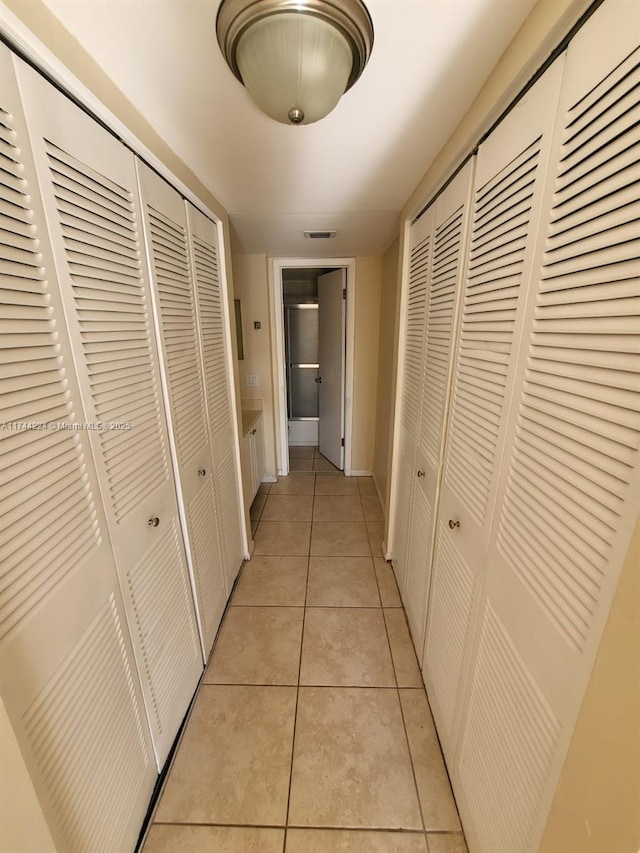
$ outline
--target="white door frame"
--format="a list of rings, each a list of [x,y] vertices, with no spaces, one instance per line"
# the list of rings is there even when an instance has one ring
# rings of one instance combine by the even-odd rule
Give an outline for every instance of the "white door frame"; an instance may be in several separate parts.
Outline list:
[[[355,280],[356,262],[355,258],[281,258],[272,260],[270,271],[270,294],[272,361],[272,377],[275,405],[274,410],[277,474],[285,477],[289,472],[288,434],[287,427],[287,398],[284,335],[284,310],[282,273],[284,269],[299,268],[344,268],[346,272],[347,301],[346,310],[346,353],[345,376],[345,419],[344,428],[345,434],[344,475],[351,476],[353,412],[353,380],[355,324]]]

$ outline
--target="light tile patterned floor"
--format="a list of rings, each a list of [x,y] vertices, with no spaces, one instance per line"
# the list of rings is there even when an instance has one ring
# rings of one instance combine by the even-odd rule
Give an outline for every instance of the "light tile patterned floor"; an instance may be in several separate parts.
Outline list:
[[[371,478],[346,478],[327,467],[312,448],[297,448],[291,454],[299,469],[272,486],[263,486],[251,510],[256,549],[252,560],[245,564],[219,634],[190,719],[163,792],[144,849],[145,853],[416,853],[467,853],[463,835],[392,570],[381,557],[382,515]]]

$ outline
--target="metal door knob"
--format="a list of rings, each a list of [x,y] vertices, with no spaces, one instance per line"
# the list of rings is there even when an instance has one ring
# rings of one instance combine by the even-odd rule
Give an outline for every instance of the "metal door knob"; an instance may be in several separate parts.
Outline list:
[[[256,430],[255,428],[251,430],[251,435],[254,435],[254,437],[257,433],[257,428]]]
[[[201,477],[205,477],[206,475],[206,470],[205,468],[202,468],[198,469],[198,475]]]
[[[449,519],[448,524],[450,529],[460,528],[460,521],[458,520]]]
[[[148,525],[151,527],[158,527],[160,520],[158,517],[152,517],[148,519]]]
[[[417,477],[420,478],[424,477],[425,475],[425,471],[421,470],[418,470],[417,473]]]

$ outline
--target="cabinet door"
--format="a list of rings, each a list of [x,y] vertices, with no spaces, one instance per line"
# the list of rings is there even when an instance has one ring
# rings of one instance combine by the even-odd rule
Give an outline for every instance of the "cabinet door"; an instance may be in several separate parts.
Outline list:
[[[260,416],[255,426],[256,432],[255,436],[256,452],[256,492],[259,488],[265,475],[265,458],[264,435],[264,423],[263,416]]]
[[[214,486],[216,494],[216,507],[219,529],[223,532],[225,578],[228,596],[237,575],[245,553],[241,522],[243,502],[239,476],[239,451],[231,376],[230,335],[226,293],[222,287],[216,228],[215,224],[187,202],[187,213],[191,240],[192,262],[196,285],[197,305],[205,383],[205,391],[214,468]]]
[[[0,44],[0,230],[2,245],[0,264],[0,516],[0,688],[43,809],[58,849],[75,853],[107,850],[127,852],[133,849],[157,776],[155,763],[89,441],[62,304],[10,51]]]
[[[474,184],[469,255],[464,277],[460,327],[458,332],[451,403],[438,512],[430,610],[424,656],[423,669],[445,754],[451,763],[456,743],[456,712],[460,710],[464,667],[469,662],[471,631],[484,574],[486,554],[502,454],[524,312],[531,275],[535,241],[550,150],[564,60],[560,58],[479,149]]]
[[[409,238],[409,272],[403,309],[402,329],[403,339],[399,388],[401,392],[400,407],[398,457],[392,563],[401,594],[405,597],[407,554],[413,483],[417,475],[414,465],[422,389],[427,298],[432,246],[433,208],[429,208],[411,227]]]
[[[214,490],[213,471],[195,301],[195,290],[184,200],[173,188],[143,163],[138,163],[141,197],[160,343],[167,385],[167,399],[182,504],[185,538],[196,597],[205,661],[210,652],[226,602],[221,539],[215,511],[216,496]]]
[[[202,657],[180,525],[163,407],[162,392],[150,305],[134,157],[122,144],[23,63],[17,70],[37,171],[87,418],[94,423],[118,426],[91,430],[90,437],[152,733],[159,768],[163,765],[202,672]]]
[[[637,130],[640,119],[638,30],[635,4],[606,0],[568,47],[549,176],[543,200],[544,215],[524,330],[522,355],[515,381],[515,396],[505,444],[505,472],[500,480],[478,628],[478,638],[460,750],[461,805],[472,850],[536,850],[546,820],[640,504],[640,295],[638,290],[640,218],[638,214],[640,141]]]
[[[427,284],[427,302],[423,364],[415,461],[416,473],[409,526],[405,607],[416,651],[421,659],[424,641],[431,569],[434,517],[440,477],[444,426],[449,394],[452,354],[461,278],[464,262],[469,211],[469,199],[474,163],[472,158],[438,198],[433,207],[433,231],[431,264]]]

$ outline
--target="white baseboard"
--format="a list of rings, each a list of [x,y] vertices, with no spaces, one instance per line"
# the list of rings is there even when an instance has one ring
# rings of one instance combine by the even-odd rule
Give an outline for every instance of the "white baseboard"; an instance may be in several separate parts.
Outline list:
[[[369,470],[370,471],[364,470],[355,470],[351,469],[350,476],[368,477],[372,477],[373,476],[373,472]]]
[[[261,482],[264,483],[276,483],[277,481],[277,476],[266,475],[262,478]]]

